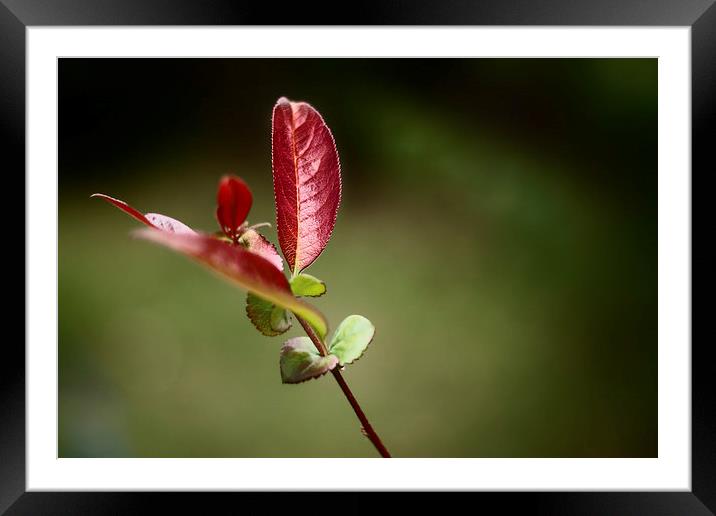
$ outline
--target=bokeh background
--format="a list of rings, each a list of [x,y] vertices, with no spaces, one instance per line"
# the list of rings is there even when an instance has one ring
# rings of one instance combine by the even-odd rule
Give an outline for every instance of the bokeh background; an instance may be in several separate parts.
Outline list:
[[[206,232],[218,229],[214,218],[216,182],[227,171],[244,176],[255,194],[250,222],[274,221],[270,155],[270,112],[278,96],[309,101],[323,114],[336,139],[342,163],[343,199],[333,238],[309,271],[327,282],[329,294],[315,301],[334,326],[352,312],[366,315],[377,327],[377,335],[363,358],[345,371],[346,379],[388,447],[398,457],[644,457],[657,455],[657,63],[656,59],[61,59],[59,65],[59,455],[65,457],[368,457],[377,456],[331,376],[299,385],[281,385],[277,357],[284,338],[301,334],[296,327],[282,337],[261,337],[244,315],[245,294],[182,257],[129,236],[138,223],[89,194],[103,192],[128,201],[140,210],[164,213]],[[276,243],[274,227],[265,235]]]

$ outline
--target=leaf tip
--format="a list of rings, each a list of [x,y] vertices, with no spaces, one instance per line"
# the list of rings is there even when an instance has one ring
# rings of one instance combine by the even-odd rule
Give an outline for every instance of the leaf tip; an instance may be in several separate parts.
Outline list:
[[[119,202],[124,204],[124,201],[121,201],[110,196],[102,193],[96,193],[90,194],[90,198],[98,198],[112,203]]]

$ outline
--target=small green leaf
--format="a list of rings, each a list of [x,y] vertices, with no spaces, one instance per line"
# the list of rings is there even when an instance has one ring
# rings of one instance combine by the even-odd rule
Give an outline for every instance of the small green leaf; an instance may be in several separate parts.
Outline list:
[[[297,337],[287,340],[281,349],[280,360],[280,370],[283,383],[299,383],[310,379],[319,377],[331,370],[338,364],[338,358],[332,354],[324,357],[319,354],[312,342],[308,337]]]
[[[246,311],[249,318],[255,327],[263,334],[267,336],[274,336],[279,335],[287,331],[292,325],[289,312],[282,308],[276,306],[270,302],[259,297],[249,293],[247,299]]]
[[[279,307],[274,306],[274,307],[271,313],[270,321],[272,329],[281,333],[283,333],[292,327],[292,323],[290,313],[286,310]]]
[[[361,356],[371,341],[375,332],[375,328],[369,320],[362,316],[358,315],[351,315],[342,321],[334,333],[329,346],[329,352],[337,357],[341,366],[352,363]]]
[[[290,281],[291,289],[294,295],[299,296],[306,296],[317,297],[323,295],[326,291],[325,283],[319,279],[309,274],[301,273],[294,277]]]

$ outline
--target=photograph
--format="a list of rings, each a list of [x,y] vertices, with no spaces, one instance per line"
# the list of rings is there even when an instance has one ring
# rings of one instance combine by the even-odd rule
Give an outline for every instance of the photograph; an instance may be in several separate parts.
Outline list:
[[[658,58],[65,58],[57,59],[58,153],[58,458],[373,458],[649,458],[658,457]]]
[[[444,510],[443,495],[457,494],[509,513],[544,515],[645,514],[659,516],[716,514],[715,364],[697,323],[700,261],[694,254],[701,184],[716,168],[713,147],[716,96],[716,0],[486,2],[368,2],[348,12],[313,3],[287,10],[234,0],[101,0],[0,0],[0,112],[5,178],[24,180],[24,299],[24,340],[7,339],[0,368],[0,515],[223,513],[226,502],[244,512],[266,512],[283,493],[310,511],[369,513],[376,497],[395,492],[422,512]]]

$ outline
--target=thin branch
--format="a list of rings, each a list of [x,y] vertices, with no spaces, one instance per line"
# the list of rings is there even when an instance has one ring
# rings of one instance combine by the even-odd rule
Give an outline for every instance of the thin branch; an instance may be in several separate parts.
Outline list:
[[[334,368],[331,372],[338,383],[341,389],[354,411],[362,426],[362,430],[383,458],[391,458],[391,455],[370,423],[355,397],[345,381],[338,368]],[[296,316],[297,319],[322,356],[326,356],[328,352],[324,344],[309,324],[300,317]]]
[[[341,389],[348,400],[361,423],[363,432],[367,436],[383,458],[391,458],[390,454],[378,435],[372,427],[370,423],[361,408],[341,374],[338,368],[334,368],[332,372]]]

